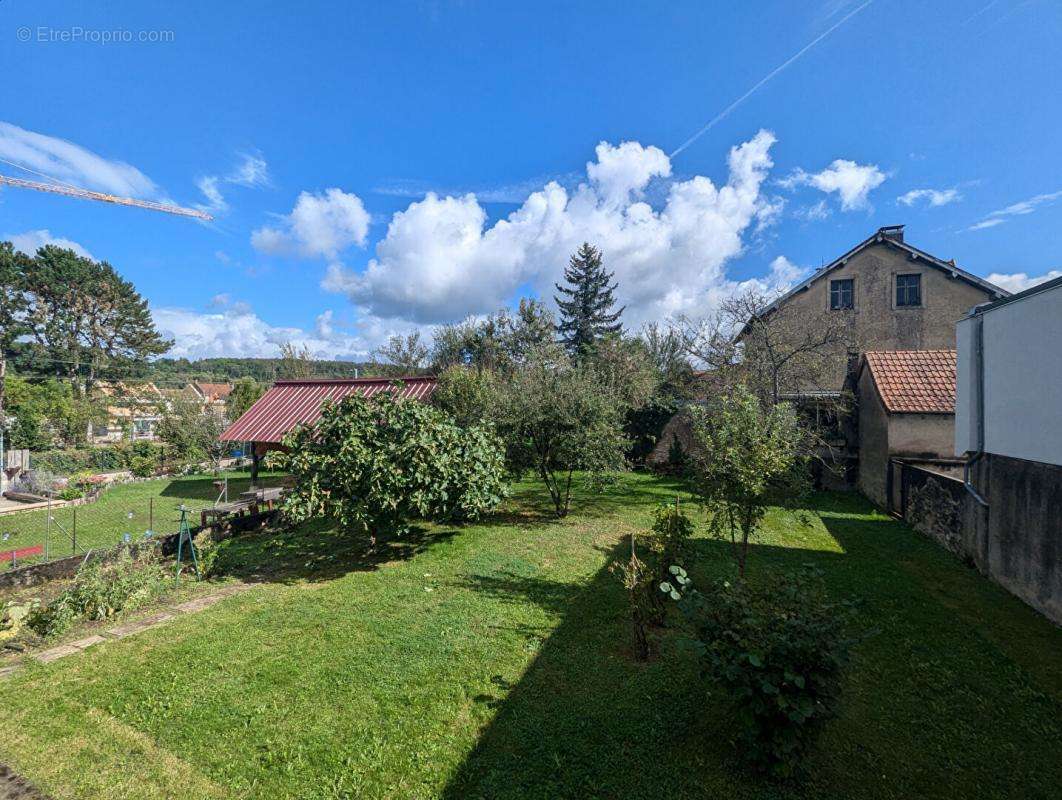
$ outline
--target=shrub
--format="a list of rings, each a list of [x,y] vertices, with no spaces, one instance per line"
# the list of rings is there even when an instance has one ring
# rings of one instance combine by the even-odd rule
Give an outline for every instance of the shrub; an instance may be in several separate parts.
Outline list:
[[[345,530],[375,535],[402,532],[411,517],[462,521],[474,519],[493,509],[505,495],[503,450],[492,429],[477,425],[462,429],[443,411],[419,402],[397,400],[391,392],[382,392],[368,399],[354,395],[326,407],[317,425],[296,429],[283,440],[291,452],[277,459],[293,475],[294,487],[285,500],[284,511],[290,520],[302,521],[321,514],[337,520]]]
[[[34,610],[27,619],[27,626],[43,637],[59,636],[80,619],[103,620],[122,610],[132,609],[147,602],[162,592],[165,586],[165,572],[155,560],[133,558],[126,547],[115,563],[105,566],[98,562],[91,563],[82,568],[72,584],[47,605]]]
[[[136,477],[145,478],[154,476],[158,468],[158,464],[157,460],[143,456],[135,455],[130,460],[130,471]]]
[[[690,622],[694,637],[693,646],[700,658],[704,674],[724,688],[734,703],[738,725],[735,744],[742,759],[773,777],[785,779],[799,775],[803,759],[827,720],[835,714],[844,670],[854,641],[847,633],[854,612],[851,602],[829,602],[823,591],[819,571],[808,567],[799,572],[771,577],[757,587],[743,580],[715,583],[706,592],[688,591],[680,604]],[[686,591],[680,580],[660,587],[673,598]]]

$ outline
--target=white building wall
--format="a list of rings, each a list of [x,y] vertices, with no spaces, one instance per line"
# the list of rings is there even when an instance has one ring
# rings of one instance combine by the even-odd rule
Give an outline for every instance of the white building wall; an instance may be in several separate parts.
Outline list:
[[[1062,284],[987,310],[979,315],[983,329],[984,377],[984,448],[986,452],[1050,464],[1062,465]],[[957,333],[958,361],[956,419],[956,450],[958,454],[977,449],[977,379],[975,346],[977,317],[959,322]]]

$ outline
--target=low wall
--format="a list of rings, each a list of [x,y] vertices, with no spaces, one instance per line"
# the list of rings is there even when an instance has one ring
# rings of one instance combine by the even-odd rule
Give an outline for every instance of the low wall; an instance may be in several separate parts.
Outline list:
[[[0,589],[35,586],[54,580],[73,577],[87,559],[85,553],[43,563],[29,565],[0,573]],[[190,528],[194,537],[204,531],[209,531],[212,538],[218,540],[261,528],[277,515],[277,511],[269,511],[258,514],[228,518],[209,525]],[[176,553],[178,533],[173,533],[133,544],[129,548],[134,555],[147,550],[154,550],[165,556]],[[123,543],[112,548],[88,551],[88,561],[109,562],[115,560],[126,547]]]
[[[989,505],[985,508],[966,489],[962,480],[925,466],[895,460],[890,463],[890,510],[899,515],[912,527],[931,538],[1055,622],[1062,625],[1062,467],[986,454],[973,470],[972,481]]]

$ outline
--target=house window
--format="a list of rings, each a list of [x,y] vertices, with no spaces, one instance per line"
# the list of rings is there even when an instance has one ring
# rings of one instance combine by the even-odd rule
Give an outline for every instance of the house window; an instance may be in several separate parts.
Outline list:
[[[831,310],[841,310],[854,308],[853,279],[840,279],[831,281],[830,288],[830,306]]]
[[[917,274],[912,274],[908,275],[898,275],[896,278],[896,307],[916,307],[922,305],[921,294],[921,285],[920,281],[921,275]]]

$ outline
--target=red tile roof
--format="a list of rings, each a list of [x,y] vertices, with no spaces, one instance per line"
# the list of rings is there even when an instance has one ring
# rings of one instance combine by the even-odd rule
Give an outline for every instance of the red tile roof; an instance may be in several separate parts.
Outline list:
[[[956,350],[866,351],[863,362],[869,370],[886,410],[891,413],[930,413],[953,414],[955,410],[956,384]]]
[[[369,397],[392,386],[395,380],[402,381],[398,397],[427,401],[434,392],[438,381],[433,377],[407,377],[398,379],[371,378],[357,379],[286,380],[278,381],[235,422],[219,438],[224,441],[251,441],[269,443],[280,443],[284,436],[299,423],[312,424],[320,418],[322,404],[328,400],[335,400],[355,393]]]
[[[232,392],[233,386],[227,383],[218,383],[196,382],[196,386],[201,394],[209,401],[222,400],[226,399]]]

